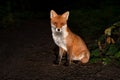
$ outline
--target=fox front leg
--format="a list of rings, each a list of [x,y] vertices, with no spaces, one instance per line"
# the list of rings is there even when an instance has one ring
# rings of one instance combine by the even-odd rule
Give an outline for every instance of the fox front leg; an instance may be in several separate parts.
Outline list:
[[[72,62],[71,58],[71,54],[68,54],[68,52],[66,58],[66,62],[65,66],[67,66],[71,65],[71,60]]]
[[[71,65],[72,59],[72,53],[70,49],[69,49],[67,53],[66,60],[66,64],[64,65],[68,66]]]
[[[59,65],[61,62],[63,55],[64,51],[65,50],[60,47],[59,48],[59,53],[56,61],[56,65],[57,63]]]

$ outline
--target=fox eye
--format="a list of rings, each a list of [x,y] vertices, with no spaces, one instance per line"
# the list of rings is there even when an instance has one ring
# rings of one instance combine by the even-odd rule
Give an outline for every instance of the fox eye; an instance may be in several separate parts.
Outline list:
[[[61,23],[61,25],[64,25],[66,23]]]
[[[54,25],[57,25],[57,22],[54,22]]]

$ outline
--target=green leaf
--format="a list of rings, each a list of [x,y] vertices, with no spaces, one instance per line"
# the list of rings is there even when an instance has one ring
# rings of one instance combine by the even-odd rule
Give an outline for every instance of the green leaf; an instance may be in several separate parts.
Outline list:
[[[90,61],[90,63],[94,63],[101,62],[101,58],[91,58]]]
[[[99,49],[96,49],[91,52],[91,56],[93,56],[98,57],[99,55]]]
[[[107,57],[106,57],[102,59],[104,61],[102,63],[105,65],[109,64],[111,62],[111,58]]]
[[[111,44],[106,54],[107,55],[111,55],[111,56],[115,54],[118,50],[118,47],[117,49],[116,45],[113,44],[112,46]]]
[[[116,58],[120,58],[120,51],[114,54],[116,55],[114,57]]]

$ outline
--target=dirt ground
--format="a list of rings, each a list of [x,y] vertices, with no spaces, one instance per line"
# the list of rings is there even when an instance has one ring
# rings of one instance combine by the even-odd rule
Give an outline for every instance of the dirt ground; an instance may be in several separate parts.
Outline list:
[[[57,51],[53,50],[58,47],[54,44],[54,43],[52,39],[51,34],[50,24],[48,20],[32,20],[28,21],[24,21],[21,25],[21,26],[17,28],[1,29],[0,32],[0,80],[120,80],[120,65],[115,64],[113,63],[108,65],[104,65],[99,63],[94,64],[92,63],[88,63],[84,65],[80,64],[73,64],[70,66],[66,66],[62,65],[62,64],[58,66],[53,63],[55,59],[55,55],[53,55],[59,51]]]

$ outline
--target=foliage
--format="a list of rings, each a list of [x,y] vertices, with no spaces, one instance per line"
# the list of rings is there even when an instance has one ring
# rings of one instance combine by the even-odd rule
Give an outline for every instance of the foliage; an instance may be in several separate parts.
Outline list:
[[[95,63],[100,62],[104,64],[105,65],[106,65],[114,61],[118,63],[120,63],[120,27],[118,24],[117,27],[113,24],[114,25],[112,25],[109,27],[114,26],[115,27],[114,30],[111,30],[111,34],[113,35],[107,35],[105,34],[101,35],[99,39],[98,40],[98,44],[99,42],[98,47],[95,48],[91,50],[91,58],[90,62]],[[112,38],[113,37],[117,38],[115,39],[115,43],[110,42],[108,43],[106,39],[108,38],[106,37],[112,37],[110,38],[113,39],[115,38]],[[114,23],[116,24],[118,23]]]

